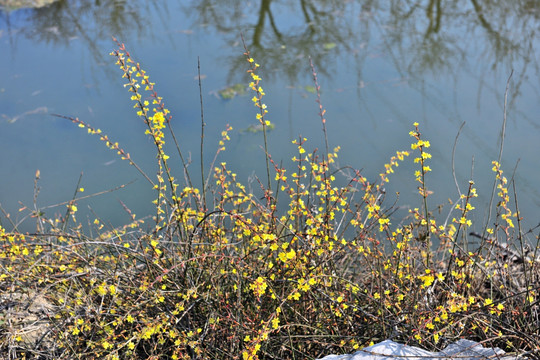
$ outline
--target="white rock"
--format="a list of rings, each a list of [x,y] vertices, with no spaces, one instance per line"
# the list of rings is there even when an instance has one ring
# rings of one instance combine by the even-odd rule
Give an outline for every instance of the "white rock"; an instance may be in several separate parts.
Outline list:
[[[494,358],[500,360],[505,360],[516,359],[516,356],[500,356],[506,353],[498,348],[485,348],[477,342],[463,339],[449,345],[440,352],[432,352],[421,349],[417,347],[400,344],[390,340],[386,340],[352,354],[344,355],[330,355],[318,360],[439,360],[459,357],[460,360],[481,359]]]

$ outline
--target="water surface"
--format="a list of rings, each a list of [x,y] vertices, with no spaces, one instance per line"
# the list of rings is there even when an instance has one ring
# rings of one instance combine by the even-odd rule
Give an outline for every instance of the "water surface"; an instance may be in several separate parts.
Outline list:
[[[35,170],[40,169],[38,206],[43,207],[71,199],[81,174],[86,195],[135,181],[126,188],[79,203],[79,222],[97,216],[117,226],[129,220],[121,202],[140,217],[152,214],[153,193],[142,177],[97,140],[64,119],[52,117],[52,113],[78,117],[117,140],[150,175],[155,172],[152,144],[144,134],[144,124],[135,115],[110,51],[116,48],[110,36],[118,37],[145,68],[174,116],[173,127],[190,162],[193,175],[199,173],[200,113],[197,62],[200,58],[206,128],[205,162],[208,167],[226,123],[234,128],[226,153],[220,158],[239,174],[239,178],[257,189],[254,174],[264,178],[264,155],[261,148],[263,135],[240,131],[255,123],[255,110],[248,95],[222,99],[219,90],[248,81],[241,33],[253,56],[260,64],[270,119],[277,127],[268,135],[273,159],[287,163],[295,150],[290,141],[301,136],[308,137],[307,148],[323,148],[324,142],[309,61],[311,57],[318,74],[331,147],[341,145],[340,164],[362,169],[364,175],[373,180],[396,150],[409,149],[411,124],[419,121],[424,137],[431,141],[433,158],[427,186],[436,193],[429,199],[432,208],[458,196],[452,173],[463,192],[471,176],[476,182],[480,196],[475,203],[474,220],[484,221],[493,181],[491,161],[498,159],[506,83],[512,71],[507,98],[507,120],[502,163],[508,177],[514,176],[520,209],[526,220],[526,230],[539,222],[540,136],[539,42],[540,4],[533,1],[419,1],[315,1],[185,1],[167,0],[99,1],[63,0],[43,8],[0,11],[0,203],[15,221],[23,220],[18,208],[32,205]],[[420,206],[413,174],[414,166],[410,160],[401,166],[387,187],[390,204],[398,190],[402,216],[407,208]],[[65,205],[45,210],[50,215],[65,212]],[[462,128],[452,164],[452,148],[461,124]],[[20,229],[31,232],[34,225],[28,219]],[[447,205],[440,216],[446,217]]]

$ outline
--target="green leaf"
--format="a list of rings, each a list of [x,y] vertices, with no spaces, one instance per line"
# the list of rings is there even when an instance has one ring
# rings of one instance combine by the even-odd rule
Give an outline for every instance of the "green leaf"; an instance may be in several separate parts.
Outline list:
[[[323,46],[324,50],[330,50],[336,47],[337,45],[337,44],[333,42],[328,42],[330,43],[325,43]]]

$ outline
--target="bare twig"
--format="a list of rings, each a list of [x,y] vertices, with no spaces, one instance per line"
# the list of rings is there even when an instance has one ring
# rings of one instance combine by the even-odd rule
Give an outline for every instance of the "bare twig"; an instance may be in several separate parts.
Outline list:
[[[511,79],[513,74],[513,70],[512,70],[507,80],[504,97],[503,116],[503,121],[500,136],[500,146],[498,158],[498,163],[501,164],[503,149],[506,130],[507,116],[507,98],[509,90],[510,84]],[[492,208],[493,200],[495,195],[497,179],[495,179],[493,184],[492,191],[488,208],[488,216],[485,226],[486,230],[491,220]]]
[[[201,131],[200,154],[200,165],[202,189],[203,201],[203,210],[206,211],[206,186],[204,172],[204,130],[205,126],[204,117],[204,111],[202,91],[201,75],[200,66],[200,60],[198,56],[197,60],[198,72],[198,79],[199,91],[200,103],[201,125]]]

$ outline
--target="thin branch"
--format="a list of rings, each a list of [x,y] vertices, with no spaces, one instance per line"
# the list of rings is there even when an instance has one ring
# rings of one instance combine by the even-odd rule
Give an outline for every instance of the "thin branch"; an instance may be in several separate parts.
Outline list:
[[[204,130],[205,126],[204,117],[204,111],[202,91],[201,75],[200,66],[200,59],[198,56],[197,60],[198,70],[198,79],[199,91],[200,103],[201,125],[201,131],[200,154],[200,161],[201,175],[203,202],[203,210],[206,210],[206,188],[204,172]]]
[[[507,80],[504,97],[503,117],[502,130],[501,128],[500,140],[501,140],[498,158],[498,162],[500,167],[502,157],[504,141],[506,128],[507,118],[507,99],[510,83],[513,73],[513,68]],[[487,221],[485,225],[486,230],[491,220],[492,210],[492,206],[494,197],[496,190],[497,179],[495,179],[493,186],[490,200],[488,208],[488,216]]]

